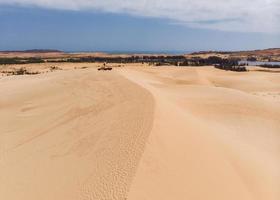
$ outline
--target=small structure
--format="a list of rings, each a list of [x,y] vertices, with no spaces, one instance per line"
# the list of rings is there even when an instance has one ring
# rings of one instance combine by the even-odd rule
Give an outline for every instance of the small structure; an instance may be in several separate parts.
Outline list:
[[[98,71],[104,70],[105,71],[110,70],[108,71],[112,70],[112,67],[107,67],[105,62],[104,64],[103,62],[103,66],[98,68]]]

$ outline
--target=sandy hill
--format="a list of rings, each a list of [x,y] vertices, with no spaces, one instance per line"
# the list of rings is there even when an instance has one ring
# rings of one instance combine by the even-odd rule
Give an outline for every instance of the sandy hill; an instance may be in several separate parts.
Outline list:
[[[25,199],[68,200],[168,200],[172,199],[211,200],[280,200],[280,194],[280,82],[280,73],[258,71],[253,68],[250,72],[241,73],[218,70],[212,67],[195,68],[153,67],[136,65],[116,68],[109,72],[97,71],[96,66],[90,63],[71,64],[67,63],[56,64],[61,70],[29,76],[1,76],[0,81],[0,199],[11,200]],[[28,69],[46,70],[48,63],[25,65]]]
[[[207,51],[197,52],[185,55],[187,57],[201,57],[203,58],[211,56],[217,56],[225,58],[235,57],[236,58],[246,59],[251,57],[255,57],[257,59],[261,61],[280,61],[280,48],[272,48],[268,49],[261,50],[243,51],[234,51],[230,52],[230,51],[225,52],[221,51]]]

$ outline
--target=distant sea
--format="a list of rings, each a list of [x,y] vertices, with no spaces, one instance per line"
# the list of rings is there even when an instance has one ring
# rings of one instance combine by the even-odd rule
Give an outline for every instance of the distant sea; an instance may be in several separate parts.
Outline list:
[[[192,53],[195,51],[64,51],[67,53],[90,53],[99,52],[111,54],[164,54],[179,55]]]

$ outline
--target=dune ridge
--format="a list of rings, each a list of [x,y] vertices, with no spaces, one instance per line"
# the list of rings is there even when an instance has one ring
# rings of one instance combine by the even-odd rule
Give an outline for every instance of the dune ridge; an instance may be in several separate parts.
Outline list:
[[[256,95],[252,92],[261,91],[279,91],[279,85],[270,83],[276,76],[265,76],[255,73],[241,75],[233,72],[221,72],[211,67],[205,68],[196,68],[176,69],[167,67],[162,69],[152,69],[140,70],[132,69],[121,72],[127,77],[149,90],[155,97],[156,107],[154,125],[129,194],[129,199],[211,199],[215,200],[220,199],[260,199],[270,199],[275,200],[279,199],[280,161],[279,157],[280,149],[280,127],[279,123],[280,109],[279,98],[264,98]],[[256,78],[260,80],[257,85],[251,82],[257,83]]]
[[[147,91],[114,72],[100,74],[95,70],[82,70],[57,72],[36,76],[6,77],[0,80],[1,94],[1,110],[0,114],[1,122],[0,130],[1,152],[0,193],[1,199],[11,200],[24,199],[50,199],[55,200],[68,199],[125,199],[131,182],[153,122],[153,98]]]

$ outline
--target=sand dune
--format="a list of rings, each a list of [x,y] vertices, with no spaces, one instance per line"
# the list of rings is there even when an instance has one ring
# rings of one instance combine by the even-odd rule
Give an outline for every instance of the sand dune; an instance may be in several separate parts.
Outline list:
[[[223,71],[210,67],[197,68],[153,67],[132,67],[116,68],[111,72],[97,72],[95,67],[82,70],[73,70],[73,65],[67,69],[67,64],[56,64],[64,70],[56,72],[31,76],[21,76],[1,77],[0,82],[0,190],[0,197],[7,200],[32,199],[58,200],[65,199],[103,199],[162,200],[166,199],[219,200],[239,199],[250,200],[278,200],[280,196],[280,78],[280,74],[255,71],[240,73]]]
[[[156,106],[154,125],[138,170],[129,194],[129,199],[245,199],[279,199],[280,168],[280,102],[273,99],[262,98],[250,93],[257,91],[280,91],[280,78],[277,83],[270,81],[275,79],[275,75],[271,74],[247,73],[243,74],[220,71],[211,67],[207,68],[197,68],[175,69],[168,68],[131,71],[122,72],[129,78],[151,91],[155,98]]]
[[[32,199],[60,200],[65,199],[124,199],[126,195],[138,162],[143,151],[145,142],[152,124],[153,100],[150,94],[143,89],[115,73],[98,73],[94,70],[72,71],[66,71],[35,76],[9,77],[1,79],[1,99],[0,103],[1,107],[0,117],[1,121],[0,132],[1,150],[0,169],[0,197],[7,200]]]

